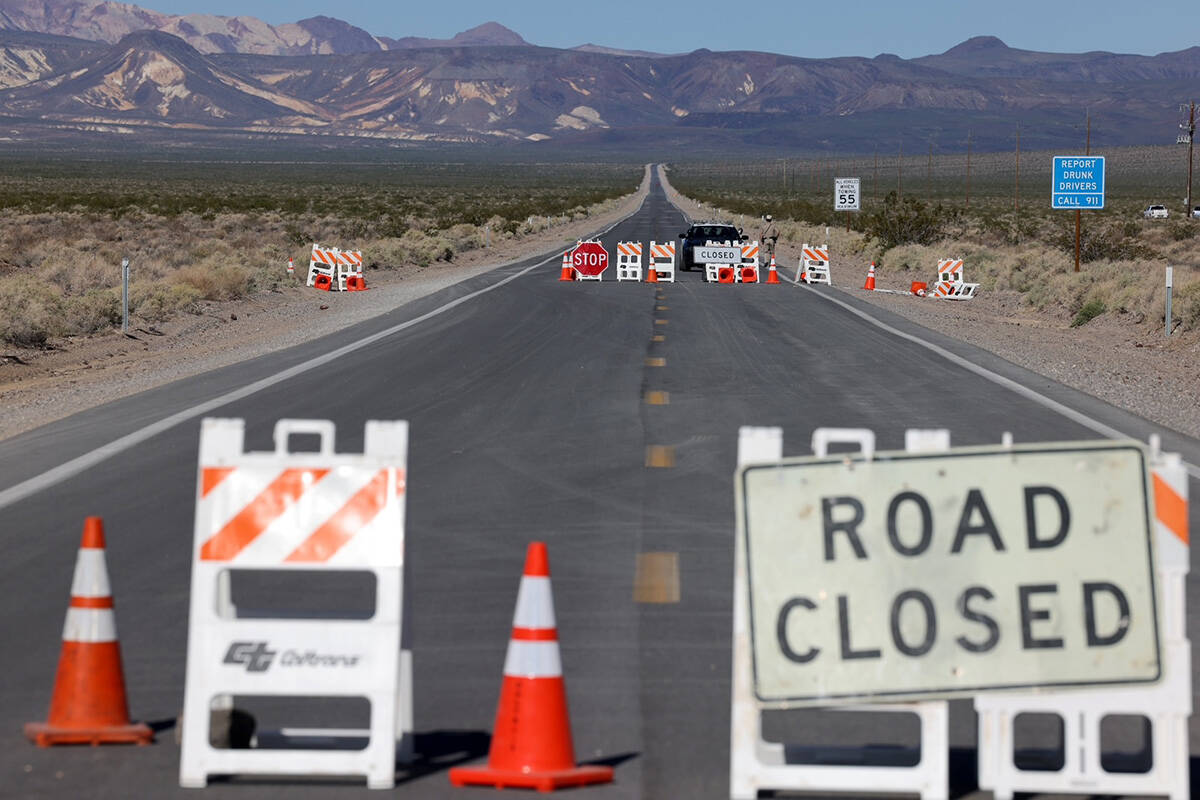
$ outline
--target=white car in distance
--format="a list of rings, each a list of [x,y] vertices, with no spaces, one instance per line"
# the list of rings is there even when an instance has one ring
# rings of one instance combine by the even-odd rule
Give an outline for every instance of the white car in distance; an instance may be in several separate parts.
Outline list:
[[[1154,204],[1147,207],[1143,212],[1143,217],[1147,219],[1163,219],[1168,218],[1169,214],[1168,209],[1163,205]]]

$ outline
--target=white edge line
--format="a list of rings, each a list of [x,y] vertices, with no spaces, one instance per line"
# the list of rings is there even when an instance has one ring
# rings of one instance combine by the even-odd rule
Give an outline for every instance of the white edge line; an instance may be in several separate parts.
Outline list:
[[[544,259],[498,281],[447,303],[424,314],[323,354],[262,379],[171,415],[12,486],[0,492],[0,510],[65,481],[186,421],[247,397],[336,360],[357,350],[422,323],[503,286],[561,257],[556,252]],[[649,175],[646,179],[647,191],[637,209],[595,234],[596,239],[605,235],[618,225],[640,213],[649,194]]]

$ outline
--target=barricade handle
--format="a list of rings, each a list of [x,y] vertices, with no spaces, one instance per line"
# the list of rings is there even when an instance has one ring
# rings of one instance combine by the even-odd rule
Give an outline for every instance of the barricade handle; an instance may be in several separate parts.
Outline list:
[[[834,443],[843,444],[857,444],[865,457],[868,461],[872,460],[875,450],[875,435],[872,430],[859,428],[818,428],[813,431],[811,445],[814,455],[824,457],[828,455],[829,445]]]
[[[332,456],[334,452],[335,425],[331,420],[295,419],[279,419],[276,424],[274,430],[275,454],[282,456],[288,454],[288,447],[289,437],[294,434],[317,434],[320,438],[319,453],[324,456]]]

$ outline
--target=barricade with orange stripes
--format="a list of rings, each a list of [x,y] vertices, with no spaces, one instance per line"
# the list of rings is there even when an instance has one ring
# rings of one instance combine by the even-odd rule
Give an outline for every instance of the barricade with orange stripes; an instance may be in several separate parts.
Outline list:
[[[1027,694],[996,693],[975,696],[974,704],[978,717],[978,785],[999,800],[1010,800],[1016,792],[1121,795],[1164,795],[1173,800],[1190,799],[1188,719],[1193,710],[1191,648],[1186,632],[1185,580],[1190,568],[1188,521],[1188,474],[1179,454],[1161,453],[1157,435],[1150,438],[1150,466],[1154,500],[1156,577],[1161,587],[1160,625],[1164,674],[1160,683],[1147,687]],[[1147,772],[1107,770],[1102,750],[1102,723],[1107,716],[1143,717],[1150,735],[1145,747],[1152,757]],[[1055,770],[1021,768],[1017,763],[1016,718],[1023,714],[1054,715],[1061,720],[1062,764]]]
[[[343,251],[336,248],[327,248],[313,243],[307,282],[308,286],[328,291],[362,291],[367,289],[363,275],[363,259],[361,251]]]
[[[821,283],[831,285],[831,277],[829,263],[829,252],[828,245],[820,246],[804,243],[797,274],[797,282],[802,281],[808,284]]]
[[[412,715],[411,660],[401,648],[407,422],[366,422],[363,454],[334,453],[334,423],[315,420],[280,420],[275,427],[275,450],[244,453],[244,422],[239,419],[204,419],[200,439],[180,782],[185,787],[205,786],[209,775],[363,775],[371,788],[391,788],[394,783],[398,740],[403,752],[411,747]],[[257,741],[271,738],[281,749],[219,749],[210,742],[210,711],[235,696],[366,698],[371,705],[369,729],[256,731]],[[370,619],[296,617],[285,609],[239,615],[230,595],[233,581],[262,580],[261,572],[287,570],[356,572],[375,581],[375,605]],[[289,438],[298,434],[319,436],[318,452],[289,452]],[[366,745],[357,750],[345,747],[349,740]]]
[[[649,259],[649,268],[655,270],[659,282],[675,282],[675,266],[676,244],[672,241],[661,243],[652,240],[650,244]]]
[[[963,276],[963,259],[941,259],[938,266],[938,278],[930,295],[936,298],[962,300],[973,298],[980,284],[975,283],[964,283]]]
[[[643,245],[639,242],[619,242],[617,246],[617,281],[641,281],[643,276]]]
[[[759,276],[759,242],[742,243],[740,247],[742,256],[742,262],[736,273],[736,281],[742,283],[757,283]]]

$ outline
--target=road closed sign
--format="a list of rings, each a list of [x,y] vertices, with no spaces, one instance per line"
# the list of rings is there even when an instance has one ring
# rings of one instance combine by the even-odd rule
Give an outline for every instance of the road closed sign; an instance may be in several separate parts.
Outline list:
[[[759,701],[767,705],[825,705],[876,700],[954,698],[991,690],[1082,687],[1155,682],[1162,677],[1152,549],[1151,505],[1144,451],[1135,443],[1074,443],[1034,447],[957,449],[938,453],[881,453],[869,461],[860,456],[797,459],[744,467],[737,476],[738,528],[746,546],[754,688]]]

